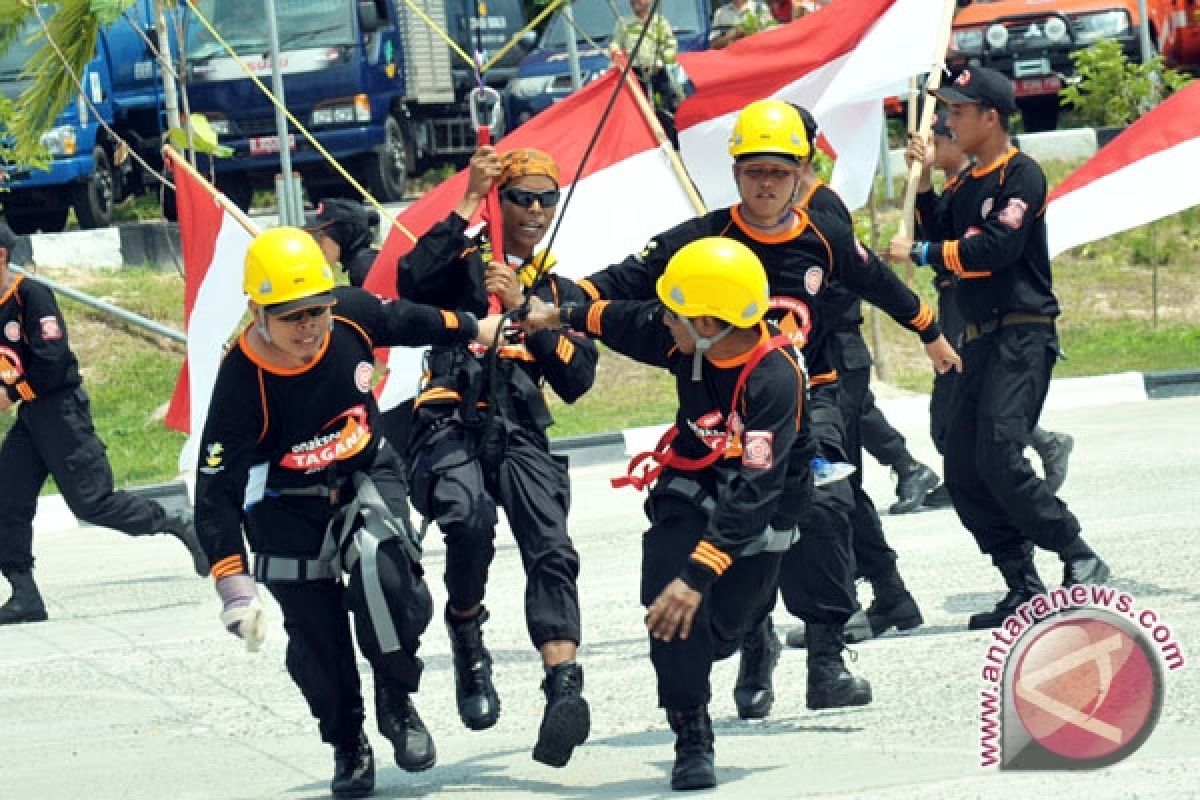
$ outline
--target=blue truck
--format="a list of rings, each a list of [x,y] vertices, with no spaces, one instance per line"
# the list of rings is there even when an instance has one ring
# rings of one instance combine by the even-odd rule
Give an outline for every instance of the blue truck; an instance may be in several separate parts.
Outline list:
[[[93,57],[82,75],[83,89],[90,106],[77,97],[64,110],[40,139],[53,159],[45,170],[10,164],[4,165],[4,192],[0,197],[9,226],[17,233],[52,232],[63,231],[71,208],[81,229],[109,226],[115,207],[124,198],[156,187],[130,155],[123,141],[154,167],[160,166],[164,99],[159,65],[143,34],[156,41],[153,25],[154,15],[151,0],[138,0],[119,21],[99,32]],[[21,72],[43,40],[29,41],[41,28],[31,16],[25,28],[0,58],[0,91],[14,100],[30,85]],[[100,124],[102,119],[118,136],[111,136]]]
[[[567,48],[570,36],[575,37],[582,83],[587,83],[608,69],[610,65],[608,49],[616,23],[615,8],[623,17],[632,17],[629,0],[587,0],[572,5],[573,27],[561,9],[553,15],[534,49],[522,59],[514,76],[504,91],[505,116],[511,128],[516,126],[573,92]],[[680,52],[704,50],[708,48],[711,20],[708,0],[661,0],[660,11],[672,25]]]
[[[407,178],[419,168],[446,161],[462,163],[476,145],[468,107],[468,95],[478,84],[473,71],[403,0],[275,0],[280,47],[279,58],[287,107],[333,157],[381,203],[403,198]],[[191,112],[203,114],[233,155],[212,161],[218,186],[238,205],[246,209],[256,188],[271,187],[280,165],[275,109],[220,43],[193,15],[185,12],[187,87]],[[520,32],[526,22],[520,0],[414,0],[420,8],[468,53],[482,52],[486,61]],[[260,4],[242,0],[200,0],[199,11],[265,85],[271,86],[271,64]],[[351,188],[304,136],[289,126],[287,140],[293,169],[299,173],[311,198],[352,194]],[[502,89],[532,41],[531,37],[484,74],[486,85]]]

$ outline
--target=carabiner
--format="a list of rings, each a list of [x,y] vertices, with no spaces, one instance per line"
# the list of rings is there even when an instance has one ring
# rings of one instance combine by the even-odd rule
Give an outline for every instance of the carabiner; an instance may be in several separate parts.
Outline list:
[[[472,89],[467,98],[469,114],[472,126],[479,136],[479,145],[491,144],[491,133],[501,125],[503,116],[501,104],[501,97],[498,91],[488,86],[480,86]],[[481,108],[487,107],[483,103],[490,103],[490,112],[486,112],[489,118],[486,122],[481,122]]]

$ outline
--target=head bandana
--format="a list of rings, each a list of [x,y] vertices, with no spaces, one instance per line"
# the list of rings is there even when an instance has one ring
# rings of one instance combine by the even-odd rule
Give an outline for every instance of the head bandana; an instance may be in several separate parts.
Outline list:
[[[498,186],[503,187],[515,179],[526,176],[539,175],[550,177],[557,187],[559,183],[559,173],[558,166],[548,154],[540,150],[532,148],[521,148],[504,153],[501,157],[501,173],[498,180]]]

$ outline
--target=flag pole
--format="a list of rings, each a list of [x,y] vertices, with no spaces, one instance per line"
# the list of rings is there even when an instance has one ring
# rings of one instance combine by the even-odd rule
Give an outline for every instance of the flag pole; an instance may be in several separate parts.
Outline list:
[[[261,232],[261,228],[214,186],[169,144],[163,146],[163,153],[171,160],[174,165],[187,173],[206,191],[213,197],[216,202],[252,236],[256,236]]]
[[[661,149],[665,151],[678,180],[698,216],[707,213],[707,208],[699,195],[675,149],[657,117],[650,103],[638,82],[634,78],[631,70],[625,73],[625,83]],[[612,57],[614,68],[624,69],[625,59],[623,53],[613,53]]]
[[[955,0],[944,0],[943,13],[936,41],[939,62],[934,64],[925,84],[925,95],[939,88],[943,74],[941,63],[948,48],[954,14],[957,7]],[[914,231],[914,218],[916,194],[923,165],[915,160],[909,167],[899,231],[900,237],[912,239]],[[918,135],[924,141],[928,141],[932,125],[935,103],[923,98]]]

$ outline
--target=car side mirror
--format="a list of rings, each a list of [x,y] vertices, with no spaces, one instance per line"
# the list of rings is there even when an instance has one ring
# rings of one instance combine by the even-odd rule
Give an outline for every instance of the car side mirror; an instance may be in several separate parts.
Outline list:
[[[528,30],[521,34],[518,40],[518,46],[522,51],[527,53],[535,47],[537,40],[537,36],[536,32],[532,30]]]

